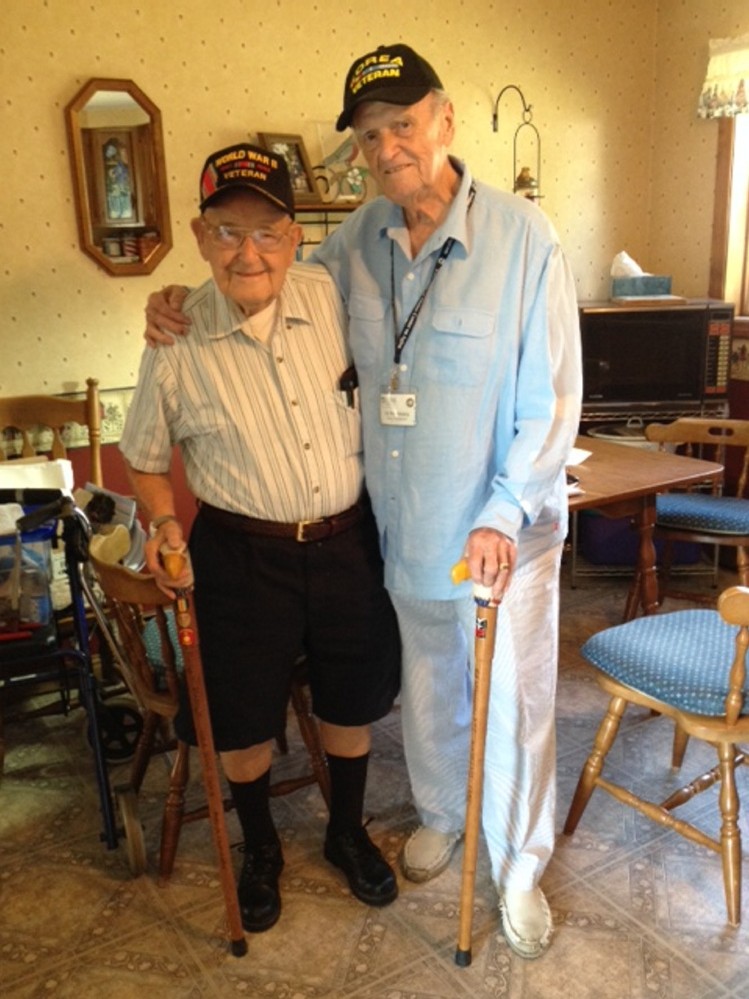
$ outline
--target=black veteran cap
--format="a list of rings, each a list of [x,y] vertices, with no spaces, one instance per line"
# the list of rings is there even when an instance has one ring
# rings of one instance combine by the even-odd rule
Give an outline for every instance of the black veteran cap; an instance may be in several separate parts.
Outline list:
[[[244,143],[228,147],[211,154],[206,161],[201,174],[200,187],[200,211],[204,211],[218,194],[229,189],[248,189],[261,195],[294,218],[294,199],[287,165],[284,159],[276,154],[249,144]]]
[[[343,110],[336,123],[337,130],[342,131],[351,125],[354,111],[359,104],[365,101],[381,101],[401,105],[415,104],[422,99],[433,89],[443,89],[441,81],[430,64],[408,46],[400,44],[381,46],[374,52],[365,55],[355,61],[348,72],[344,89]]]

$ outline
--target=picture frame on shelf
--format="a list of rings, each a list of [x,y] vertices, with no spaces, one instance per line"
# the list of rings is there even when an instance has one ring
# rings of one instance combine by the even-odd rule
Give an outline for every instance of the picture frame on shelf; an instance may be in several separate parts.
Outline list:
[[[258,137],[259,144],[264,148],[283,158],[288,166],[296,204],[305,204],[316,203],[321,200],[308,155],[301,135],[259,132]]]
[[[369,171],[352,134],[342,137],[335,129],[335,122],[323,121],[315,121],[321,153],[321,161],[313,165],[313,172],[320,189],[323,202],[336,204],[351,203],[360,203],[368,199],[369,191]]]

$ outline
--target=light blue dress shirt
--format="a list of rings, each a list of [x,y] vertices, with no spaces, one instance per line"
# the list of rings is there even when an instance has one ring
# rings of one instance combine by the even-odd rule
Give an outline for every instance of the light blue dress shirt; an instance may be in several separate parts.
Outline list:
[[[453,586],[449,570],[462,554],[471,529],[493,527],[517,541],[519,564],[559,543],[567,533],[567,508],[564,466],[578,429],[581,388],[579,322],[573,278],[550,222],[531,202],[476,182],[476,197],[468,211],[470,173],[461,163],[453,160],[463,179],[445,220],[412,261],[402,210],[382,197],[359,208],[316,249],[313,259],[329,268],[349,311],[351,349],[359,376],[366,478],[380,532],[387,585],[392,592],[432,601],[464,596],[467,588]],[[400,360],[400,391],[417,393],[415,426],[383,426],[380,421],[380,395],[393,372],[395,339],[427,283],[443,244],[450,235],[456,242],[433,283]],[[390,288],[394,291],[396,316],[394,321]]]

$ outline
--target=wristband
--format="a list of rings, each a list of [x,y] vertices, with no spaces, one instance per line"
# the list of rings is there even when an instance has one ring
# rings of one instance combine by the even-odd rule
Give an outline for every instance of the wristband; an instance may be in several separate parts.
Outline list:
[[[178,522],[177,517],[173,514],[166,514],[155,518],[149,523],[148,534],[150,539],[156,538],[159,528],[170,521]]]

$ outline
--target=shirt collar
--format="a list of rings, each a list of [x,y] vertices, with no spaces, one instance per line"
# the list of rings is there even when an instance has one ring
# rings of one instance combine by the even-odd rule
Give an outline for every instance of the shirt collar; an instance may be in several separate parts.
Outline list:
[[[249,320],[233,301],[222,294],[214,284],[214,292],[216,300],[215,326],[207,335],[208,339],[217,340],[226,338],[237,332],[252,337]],[[312,324],[312,317],[304,303],[299,300],[299,296],[289,296],[284,286],[279,297],[279,316],[282,323],[287,325],[291,323]],[[287,273],[287,282],[290,275]]]

